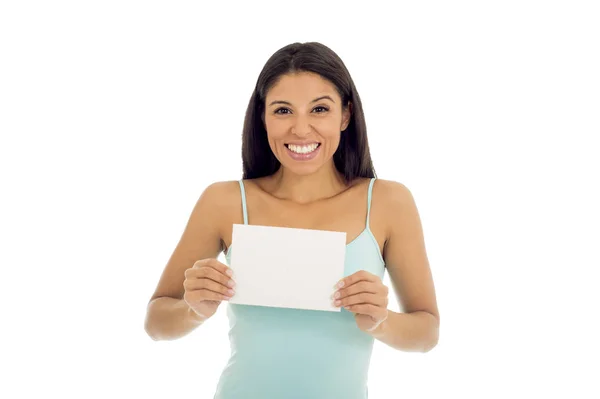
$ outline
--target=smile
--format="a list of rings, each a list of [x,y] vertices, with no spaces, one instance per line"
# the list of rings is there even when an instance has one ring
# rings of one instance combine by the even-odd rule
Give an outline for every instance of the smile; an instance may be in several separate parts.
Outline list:
[[[307,161],[315,158],[320,151],[321,143],[313,143],[300,145],[296,144],[285,144],[287,154],[294,160],[299,161]]]
[[[304,145],[300,145],[288,144],[284,145],[291,151],[298,154],[308,154],[314,152],[320,145],[320,143],[311,143],[313,144]]]

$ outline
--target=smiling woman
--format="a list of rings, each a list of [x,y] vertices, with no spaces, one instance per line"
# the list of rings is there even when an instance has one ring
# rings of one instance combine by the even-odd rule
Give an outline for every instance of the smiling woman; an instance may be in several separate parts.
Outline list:
[[[175,339],[187,334],[214,315],[219,305],[235,295],[235,278],[229,266],[215,259],[223,251],[229,264],[231,259],[233,224],[248,224],[346,232],[347,237],[343,278],[332,291],[331,299],[338,312],[256,306],[228,303],[231,355],[216,388],[215,398],[329,398],[364,399],[368,397],[368,376],[373,343],[376,338],[396,350],[427,352],[438,343],[439,315],[418,212],[410,191],[403,184],[376,178],[369,150],[366,126],[359,95],[343,62],[331,49],[319,43],[291,44],[279,50],[268,60],[259,76],[246,112],[242,141],[243,179],[215,183],[206,188],[193,210],[185,230],[164,271],[148,307],[145,329],[153,339]],[[388,310],[389,289],[382,282],[385,270],[389,273],[403,314]]]

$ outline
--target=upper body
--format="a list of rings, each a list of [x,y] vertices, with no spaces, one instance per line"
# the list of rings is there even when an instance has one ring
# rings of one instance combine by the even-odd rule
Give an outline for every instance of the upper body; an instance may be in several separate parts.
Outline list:
[[[246,222],[256,225],[287,227],[345,232],[347,236],[346,285],[338,289],[339,306],[346,306],[341,313],[268,308],[228,304],[231,330],[232,355],[219,383],[218,398],[229,398],[253,388],[256,395],[281,395],[282,391],[268,391],[269,376],[286,380],[272,389],[307,387],[311,381],[320,385],[311,397],[327,397],[326,392],[346,392],[344,397],[366,398],[366,377],[373,339],[378,339],[396,349],[427,352],[437,344],[439,319],[432,277],[426,253],[421,223],[414,199],[409,189],[402,183],[374,178],[360,100],[343,64],[339,64],[335,77],[324,67],[320,73],[303,69],[301,50],[289,45],[271,58],[260,76],[247,111],[243,137],[244,181],[217,182],[206,188],[195,205],[183,234],[164,271],[152,299],[163,297],[183,298],[187,288],[194,286],[186,277],[191,266],[203,259],[212,259],[232,249],[232,225]],[[347,392],[339,389],[340,380],[333,382],[322,374],[344,376],[359,381]],[[320,59],[335,58],[330,50],[307,45],[306,52],[321,52]],[[388,296],[395,295],[403,313],[388,311]],[[292,374],[281,372],[295,360],[306,359],[306,364],[297,364]],[[388,272],[393,290],[387,290],[382,281],[384,268]],[[288,71],[277,69],[278,63],[294,65]],[[319,361],[307,362],[311,354],[324,356]],[[332,82],[345,79],[349,83],[342,87]],[[300,393],[286,392],[287,397],[303,397]],[[360,262],[367,262],[371,266],[362,268]]]

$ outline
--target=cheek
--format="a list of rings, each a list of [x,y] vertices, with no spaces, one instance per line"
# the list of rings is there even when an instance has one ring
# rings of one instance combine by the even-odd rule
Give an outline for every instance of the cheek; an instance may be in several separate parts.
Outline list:
[[[336,136],[328,137],[327,140],[328,147],[329,153],[333,154],[338,149],[340,141],[340,139],[339,132]]]
[[[269,140],[279,140],[283,139],[286,135],[289,128],[285,122],[274,120],[266,120],[265,127],[267,131],[267,135]]]
[[[340,130],[340,125],[339,121],[335,118],[324,118],[323,120],[317,121],[314,125],[317,130],[324,139],[330,140],[339,141]]]
[[[323,125],[320,131],[323,138],[333,144],[337,146],[337,143],[339,143],[340,137],[341,131],[340,133],[339,125],[335,123],[327,123],[327,125]]]

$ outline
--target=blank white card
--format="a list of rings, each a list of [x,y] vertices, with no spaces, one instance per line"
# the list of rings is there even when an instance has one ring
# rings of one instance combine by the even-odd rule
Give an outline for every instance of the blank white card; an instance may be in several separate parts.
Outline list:
[[[344,267],[346,244],[346,233],[316,230],[253,225],[233,224],[230,265],[234,272],[233,278],[236,283],[235,294],[228,302],[239,304],[340,312],[340,308],[333,306],[332,294],[335,290],[335,284],[344,277]]]

